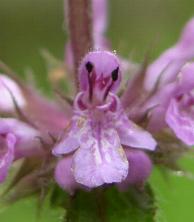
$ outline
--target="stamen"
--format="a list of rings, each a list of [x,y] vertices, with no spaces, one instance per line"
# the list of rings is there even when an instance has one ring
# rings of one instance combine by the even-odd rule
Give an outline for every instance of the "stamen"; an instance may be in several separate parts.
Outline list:
[[[91,73],[93,69],[93,64],[92,63],[88,61],[86,64],[86,68],[89,74],[90,73]]]
[[[91,75],[93,68],[93,64],[92,63],[88,61],[85,66],[86,66],[86,68],[88,72],[88,78],[89,92],[89,101],[91,102],[92,101],[93,93],[93,85]]]
[[[111,74],[112,76],[112,80],[115,81],[118,79],[119,66],[114,70],[113,70]]]
[[[103,100],[104,101],[105,101],[114,83],[114,81],[111,82],[111,83],[107,88],[104,95]]]
[[[111,83],[107,88],[104,95],[103,100],[105,101],[108,95],[108,94],[110,91],[114,83],[118,78],[119,66],[114,70],[113,70],[111,74],[112,78],[112,82]]]

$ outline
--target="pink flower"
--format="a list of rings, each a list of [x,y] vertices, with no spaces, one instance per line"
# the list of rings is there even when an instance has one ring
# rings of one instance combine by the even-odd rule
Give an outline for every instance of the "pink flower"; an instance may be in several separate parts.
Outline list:
[[[40,143],[37,137],[40,136],[39,132],[34,129],[26,124],[19,121],[15,119],[7,118],[1,118],[0,121],[0,142],[1,146],[0,151],[0,182],[4,181],[8,173],[9,169],[12,164],[13,161],[23,157],[34,155],[40,155],[42,152],[41,148]]]
[[[53,150],[53,155],[60,155],[75,152],[73,159],[72,168],[75,181],[88,187],[94,187],[99,186],[105,183],[117,183],[122,181],[127,177],[128,171],[128,162],[124,151],[121,145],[124,145],[136,148],[144,148],[150,150],[154,150],[156,145],[155,141],[150,134],[139,127],[129,120],[124,111],[118,98],[115,93],[119,86],[121,79],[120,65],[116,56],[110,52],[104,51],[95,51],[87,54],[81,63],[79,71],[80,90],[74,101],[74,114],[72,118],[71,125],[62,139],[55,147]]]

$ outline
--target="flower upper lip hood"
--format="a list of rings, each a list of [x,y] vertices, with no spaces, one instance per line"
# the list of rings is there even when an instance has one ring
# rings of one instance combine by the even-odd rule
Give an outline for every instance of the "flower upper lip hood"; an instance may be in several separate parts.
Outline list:
[[[108,51],[102,51],[98,50],[100,51],[94,51],[87,54],[83,59],[81,64],[79,68],[79,74],[80,90],[85,92],[88,88],[88,78],[87,73],[88,71],[86,66],[89,62],[92,66],[91,75],[93,75],[94,80],[92,80],[96,82],[101,83],[101,87],[103,88],[103,83],[106,84],[110,81],[111,81],[111,73],[119,67],[120,69],[120,63],[116,56],[112,53]],[[114,84],[110,90],[115,92],[120,84],[121,80],[121,71],[122,70],[118,69],[118,77],[114,83]]]
[[[128,171],[128,162],[124,151],[122,145],[130,146],[136,148],[144,148],[150,150],[154,150],[156,145],[155,141],[150,134],[139,127],[134,123],[128,119],[123,109],[119,98],[114,93],[119,86],[121,79],[120,65],[115,54],[104,51],[95,51],[87,54],[80,65],[79,72],[80,86],[81,92],[79,92],[74,101],[74,114],[72,118],[71,124],[67,131],[59,143],[54,147],[53,152],[54,155],[60,155],[74,152],[74,156],[72,162],[72,172],[77,182],[88,187],[95,187],[107,183],[121,182],[127,177]],[[102,83],[103,87],[100,88]]]

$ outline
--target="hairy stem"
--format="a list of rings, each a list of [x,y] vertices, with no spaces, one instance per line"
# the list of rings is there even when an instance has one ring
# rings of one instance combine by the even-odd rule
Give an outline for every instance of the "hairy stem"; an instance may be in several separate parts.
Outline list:
[[[78,87],[78,73],[77,71],[80,61],[85,54],[93,47],[92,32],[92,15],[91,4],[91,0],[67,0],[68,14],[67,12],[68,18],[70,40],[72,49],[74,64],[75,79],[77,87]]]

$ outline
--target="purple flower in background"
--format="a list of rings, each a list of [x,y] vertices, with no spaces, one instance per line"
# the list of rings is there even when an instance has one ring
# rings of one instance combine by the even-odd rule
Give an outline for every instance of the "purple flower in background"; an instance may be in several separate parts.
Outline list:
[[[193,119],[194,115],[193,109],[194,101],[194,64],[191,63],[184,66],[174,82],[168,84],[159,91],[153,99],[152,102],[159,105],[152,111],[149,126],[150,129],[155,129],[155,125],[157,124],[158,120],[157,116],[160,115],[160,120],[159,129],[166,126],[166,124],[172,129],[178,138],[182,140],[185,144],[189,145],[194,145],[194,123]]]
[[[130,95],[128,96],[125,92],[124,104],[125,108],[132,108],[128,111],[128,115],[139,121],[147,115],[147,128],[151,133],[155,134],[168,127],[173,130],[176,136],[188,145],[194,145],[193,134],[192,112],[193,102],[193,81],[194,83],[193,75],[194,71],[193,64],[188,64],[194,57],[194,42],[193,38],[194,32],[194,19],[192,18],[186,25],[178,42],[172,47],[167,50],[145,70],[144,77],[140,79],[140,83],[132,82],[131,85],[135,84],[140,84],[139,87],[143,86],[142,90],[135,92],[138,93],[133,95],[135,103],[131,100]],[[130,88],[127,92],[134,92]],[[132,105],[128,102],[128,101],[132,101]],[[141,86],[141,80],[143,83]]]
[[[146,77],[144,86],[147,91],[152,91],[159,80],[159,86],[161,86],[174,80],[179,72],[183,65],[194,57],[194,37],[193,39],[194,33],[194,18],[192,18],[186,25],[184,28],[180,38],[176,44],[161,54],[161,56],[150,65],[149,65],[147,70],[146,73]]]
[[[89,52],[83,60],[80,66],[79,71],[80,90],[74,101],[74,114],[70,125],[64,138],[57,144],[53,150],[53,154],[58,155],[67,154],[75,151],[72,164],[72,171],[76,181],[77,182],[88,187],[94,187],[99,186],[105,183],[117,183],[123,181],[126,177],[128,173],[128,162],[124,151],[121,145],[124,145],[136,148],[144,148],[150,150],[154,150],[156,145],[155,141],[150,134],[139,127],[129,120],[124,111],[118,98],[115,93],[119,86],[121,79],[121,75],[120,66],[117,57],[112,53],[104,51]]]
[[[41,146],[40,142],[38,141],[37,137],[40,136],[39,132],[34,129],[26,124],[19,121],[15,119],[7,118],[1,118],[0,121],[0,175],[0,182],[4,181],[7,175],[9,169],[13,161],[23,157],[40,155],[38,154],[42,153]]]
[[[179,139],[180,139],[186,144],[190,146],[194,145],[194,109],[193,111],[194,103],[194,63],[185,66],[181,71],[180,76],[178,76],[177,84],[176,85],[174,90],[174,94],[169,103],[166,114],[165,118],[168,125],[174,132]]]

